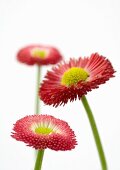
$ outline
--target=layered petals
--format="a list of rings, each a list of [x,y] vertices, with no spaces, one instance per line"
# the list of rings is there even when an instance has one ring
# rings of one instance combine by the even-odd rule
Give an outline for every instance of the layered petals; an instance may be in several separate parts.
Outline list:
[[[31,116],[27,116],[17,121],[14,125],[13,131],[11,136],[17,140],[20,141],[22,141],[27,144],[27,145],[39,150],[48,148],[54,150],[58,151],[59,150],[63,151],[68,150],[74,149],[76,144],[77,144],[74,133],[70,127],[65,121],[58,119],[54,118],[53,116],[45,115],[29,115]]]
[[[45,75],[45,79],[41,85],[39,92],[39,95],[41,99],[44,103],[48,105],[52,105],[56,107],[60,105],[65,104],[69,101],[67,100],[73,101],[77,99],[78,98],[79,100],[82,96],[88,94],[86,93],[90,91],[93,89],[98,88],[100,84],[104,84],[107,81],[112,77],[114,77],[114,72],[115,72],[109,60],[102,56],[97,53],[93,53],[90,57],[86,57],[77,59],[71,59],[68,63],[64,61],[56,66],[52,68],[52,71],[48,71],[46,77]]]
[[[62,56],[58,50],[54,47],[50,46],[36,45],[29,45],[31,46],[27,46],[19,50],[18,55],[17,53],[17,57],[18,61],[19,61],[28,65],[35,65],[33,64],[42,65],[55,64],[59,62],[62,58]]]

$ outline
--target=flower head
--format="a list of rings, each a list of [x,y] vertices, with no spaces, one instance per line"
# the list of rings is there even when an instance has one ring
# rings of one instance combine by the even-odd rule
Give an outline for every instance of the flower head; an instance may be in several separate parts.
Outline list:
[[[30,65],[39,64],[37,65],[42,65],[55,64],[59,62],[62,58],[62,56],[59,51],[55,48],[50,46],[36,45],[30,45],[32,46],[28,46],[23,48],[18,52],[17,57],[18,61],[19,61],[26,64]]]
[[[64,62],[59,64],[55,67],[53,67],[52,71],[48,71],[47,76],[46,74],[45,79],[41,85],[39,92],[40,98],[46,103],[44,104],[52,105],[56,107],[59,105],[65,104],[69,101],[67,100],[73,101],[77,99],[78,98],[80,99],[83,95],[87,94],[87,92],[99,87],[99,85],[104,83],[112,77],[114,77],[114,72],[115,72],[109,60],[102,56],[97,53],[90,55],[90,58],[88,57],[76,59],[70,59],[69,63]]]
[[[76,144],[77,144],[74,133],[70,127],[66,122],[59,119],[54,118],[53,116],[45,115],[30,115],[32,116],[27,116],[17,121],[14,126],[13,131],[11,136],[16,139],[16,140],[25,142],[28,145],[26,146],[31,146],[36,149],[40,149],[39,150],[48,148],[51,149],[58,151],[58,150],[62,150],[62,151],[74,149]]]

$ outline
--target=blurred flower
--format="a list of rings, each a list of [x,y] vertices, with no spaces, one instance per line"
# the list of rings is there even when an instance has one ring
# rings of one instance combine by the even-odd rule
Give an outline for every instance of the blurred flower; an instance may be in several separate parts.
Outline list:
[[[31,146],[36,149],[42,150],[47,148],[52,149],[58,151],[58,150],[62,150],[62,151],[74,149],[76,144],[77,144],[74,133],[70,127],[66,122],[59,119],[54,118],[53,116],[45,115],[30,115],[32,116],[27,116],[17,121],[14,126],[13,131],[11,136],[16,139],[16,140],[25,142],[28,145],[26,146]]]
[[[87,94],[87,92],[92,90],[93,89],[98,88],[98,85],[105,83],[109,78],[114,77],[114,72],[115,72],[109,60],[102,56],[101,56],[97,53],[90,55],[90,58],[86,57],[84,58],[74,59],[70,59],[69,63],[64,62],[57,65],[58,66],[53,67],[52,71],[48,71],[47,75],[44,77],[46,78],[41,85],[41,87],[39,91],[40,98],[46,103],[44,104],[52,105],[56,107],[59,105],[65,104],[69,101],[67,100],[73,101],[77,99],[78,96],[79,100],[83,95]]]
[[[50,46],[36,45],[30,45],[32,46],[28,46],[23,48],[18,52],[17,57],[18,61],[19,61],[26,64],[31,65],[37,64],[38,65],[42,65],[55,64],[59,62],[62,58],[62,57],[59,51],[55,48]]]

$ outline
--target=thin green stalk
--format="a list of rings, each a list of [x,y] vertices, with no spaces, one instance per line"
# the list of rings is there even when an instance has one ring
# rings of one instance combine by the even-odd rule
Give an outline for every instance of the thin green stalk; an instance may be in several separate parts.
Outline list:
[[[104,152],[102,146],[99,134],[97,128],[94,117],[93,116],[91,109],[85,96],[83,96],[81,100],[82,100],[83,105],[85,109],[90,123],[93,134],[97,148],[101,164],[102,168],[102,170],[107,170],[107,165]]]
[[[40,66],[36,66],[38,67],[37,70],[37,76],[36,89],[36,99],[35,110],[35,114],[40,114],[40,100],[38,96],[38,93],[40,81],[40,74],[41,70]]]
[[[37,152],[37,156],[35,165],[34,170],[41,170],[43,157],[44,153],[44,150],[40,150]]]
[[[35,110],[35,114],[40,114],[40,100],[38,95],[40,82],[41,71],[41,67],[39,66],[37,66],[37,74],[36,89],[36,99]],[[35,152],[35,157],[37,154],[35,166],[34,170],[41,170],[42,163],[44,152],[44,150],[40,150]]]

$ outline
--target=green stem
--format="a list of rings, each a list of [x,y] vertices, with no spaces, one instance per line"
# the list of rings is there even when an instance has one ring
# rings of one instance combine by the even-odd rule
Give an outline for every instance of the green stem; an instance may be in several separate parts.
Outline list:
[[[36,66],[38,67],[37,70],[37,76],[36,89],[36,101],[35,110],[35,114],[40,114],[40,100],[38,94],[39,87],[40,81],[40,73],[41,69],[40,71],[40,66]]]
[[[91,127],[94,137],[98,152],[99,156],[101,162],[102,170],[107,170],[107,165],[104,153],[101,142],[99,134],[97,128],[94,117],[93,116],[91,109],[85,96],[83,96],[81,100],[82,100],[82,102],[87,114]]]
[[[44,153],[44,150],[40,150],[37,152],[37,156],[35,165],[34,170],[41,170],[43,157]]]
[[[40,66],[36,66],[38,67],[37,70],[37,74],[36,89],[36,101],[35,110],[35,114],[40,114],[40,100],[38,95],[40,82],[41,71],[41,67]],[[41,170],[42,163],[44,152],[44,150],[38,150],[40,151],[36,151],[35,154],[36,155],[37,155],[36,161],[35,168],[34,170]]]

